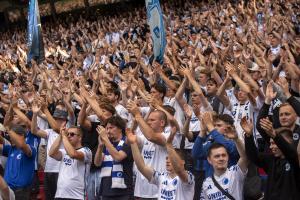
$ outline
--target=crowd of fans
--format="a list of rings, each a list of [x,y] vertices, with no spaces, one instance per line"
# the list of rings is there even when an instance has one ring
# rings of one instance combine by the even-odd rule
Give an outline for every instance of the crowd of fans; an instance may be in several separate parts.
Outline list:
[[[44,170],[44,182],[46,199],[131,200],[146,200],[237,199],[296,200],[300,198],[300,147],[299,143],[300,89],[300,5],[298,0],[282,1],[198,1],[182,1],[164,2],[162,6],[166,31],[167,43],[163,65],[158,64],[153,57],[151,35],[147,25],[145,8],[137,8],[133,11],[107,16],[93,14],[74,16],[70,15],[53,23],[43,23],[42,27],[46,59],[40,63],[26,60],[26,34],[24,29],[17,28],[0,34],[0,77],[1,99],[0,107],[1,134],[0,141],[2,173],[5,179],[0,178],[1,199],[34,199],[38,190],[37,170]]]

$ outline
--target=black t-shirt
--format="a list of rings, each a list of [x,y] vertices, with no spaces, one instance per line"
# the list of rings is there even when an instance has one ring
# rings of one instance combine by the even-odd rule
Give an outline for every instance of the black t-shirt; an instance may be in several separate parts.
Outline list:
[[[124,144],[121,150],[125,152],[128,156],[120,163],[123,165],[124,179],[125,183],[127,187],[126,189],[120,189],[116,188],[112,189],[111,187],[112,183],[112,177],[103,177],[101,183],[100,191],[100,195],[110,197],[128,195],[133,195],[133,170],[132,172],[133,166],[133,159],[131,149],[129,145],[125,143]],[[118,142],[116,143],[112,143],[116,149]],[[105,152],[105,147],[104,150]]]
[[[96,130],[97,126],[101,124],[100,122],[91,122],[91,130],[87,130],[83,128],[83,135],[82,142],[82,146],[87,147],[92,151],[92,158],[91,171],[95,170],[96,169],[100,169],[100,167],[96,167],[94,164],[94,158],[97,150],[98,144],[98,134]]]

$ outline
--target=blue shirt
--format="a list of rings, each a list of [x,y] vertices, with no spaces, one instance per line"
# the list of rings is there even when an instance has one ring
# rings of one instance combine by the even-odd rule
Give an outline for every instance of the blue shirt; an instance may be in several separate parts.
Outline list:
[[[218,143],[223,144],[226,148],[229,155],[228,167],[232,167],[231,166],[236,164],[239,158],[239,155],[235,145],[233,141],[227,139],[221,134],[216,130],[215,129],[212,131],[204,138],[198,136],[194,144],[192,151],[192,155],[195,160],[196,164],[195,168],[199,171],[201,170],[205,171],[205,177],[210,177],[213,173],[213,168],[209,163],[207,160],[208,150],[212,143]]]
[[[3,148],[3,155],[8,157],[5,169],[4,179],[10,187],[10,188],[15,189],[27,187],[31,185],[33,180],[35,167],[35,161],[37,154],[37,145],[35,144],[39,143],[40,139],[29,132],[26,136],[26,144],[28,144],[31,150],[32,154],[29,158],[22,150],[10,145],[4,145]]]

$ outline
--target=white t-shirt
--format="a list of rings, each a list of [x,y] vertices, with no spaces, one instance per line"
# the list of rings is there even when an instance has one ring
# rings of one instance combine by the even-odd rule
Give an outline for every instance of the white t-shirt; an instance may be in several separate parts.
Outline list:
[[[15,200],[15,195],[13,191],[10,187],[8,187],[9,189],[9,200]],[[0,200],[3,200],[2,196],[2,192],[0,190]]]
[[[226,170],[226,172],[219,177],[215,176],[216,181],[218,182],[220,186],[237,200],[242,200],[243,198],[243,192],[244,180],[247,173],[248,172],[244,173],[242,171],[238,165],[235,165]],[[202,187],[202,191],[200,199],[203,200],[213,200],[228,199],[215,185],[211,177],[209,177],[205,179],[205,180]]]
[[[57,185],[57,190],[55,196],[55,198],[63,198],[80,199],[84,200],[85,198],[84,189],[85,191],[85,185],[86,179],[89,173],[92,160],[92,154],[91,150],[86,147],[83,147],[77,150],[84,153],[84,161],[76,160],[78,159],[73,159],[68,155],[64,149],[60,150],[62,154],[62,158],[59,173]]]
[[[52,145],[56,139],[59,135],[60,134],[56,133],[53,129],[46,129],[45,131],[47,134],[47,154],[45,166],[44,172],[54,172],[58,173],[59,172],[60,164],[61,162],[56,160],[49,156],[49,152]],[[63,146],[61,143],[60,150],[65,148]]]
[[[185,116],[183,111],[181,107],[175,97],[169,98],[165,97],[164,100],[164,105],[167,105],[172,106],[175,110],[174,118],[175,118],[179,125],[180,129],[176,134],[174,138],[173,143],[174,148],[180,148],[180,144],[182,139],[182,135],[183,135],[181,132],[182,129],[185,121]],[[193,147],[193,143],[190,143],[186,137],[185,142],[185,149],[190,149]]]
[[[116,111],[119,116],[123,119],[127,121],[127,127],[131,127],[130,126],[132,123],[132,117],[129,113],[128,111],[123,105],[119,104],[115,106]]]
[[[49,129],[49,126],[47,121],[42,118],[38,116],[37,117],[37,125],[39,129],[44,130]],[[41,138],[40,146],[41,145],[46,145],[46,140],[43,138]]]
[[[149,141],[143,136],[139,136],[143,142],[142,155],[144,159],[145,164],[152,167],[154,170],[159,171],[166,171],[166,163],[167,151],[165,147],[155,144]],[[158,194],[158,190],[157,186],[154,185],[149,183],[147,179],[137,170],[136,177],[135,189],[134,194],[136,197],[149,198],[157,198]],[[164,132],[162,133],[166,140],[169,136],[170,132]],[[137,133],[137,135],[141,135],[139,134]]]
[[[238,135],[239,133],[239,138],[244,138],[243,134],[242,136],[243,131],[242,127],[240,125],[241,120],[244,116],[248,120],[252,120],[256,119],[255,117],[255,113],[259,112],[260,103],[258,100],[258,96],[256,99],[256,105],[255,107],[251,104],[249,100],[247,101],[243,104],[240,103],[234,95],[233,95],[229,98],[230,102],[230,106],[229,109],[230,109],[229,111],[227,107],[226,109],[225,107],[224,114],[228,114],[231,115],[234,120],[234,124],[236,128]]]
[[[198,118],[195,114],[193,110],[191,120],[190,119],[189,131],[190,131],[194,132],[199,131],[201,130],[200,123],[199,119]],[[213,111],[213,109],[209,103],[209,106],[206,108],[202,106],[200,108],[200,113],[209,112],[209,111]],[[189,105],[190,109],[192,109],[191,105],[190,107]]]
[[[188,173],[188,182],[186,183],[182,182],[180,178],[177,175],[175,178],[171,178],[167,172],[161,173],[155,171],[151,180],[150,183],[157,185],[159,189],[158,190],[158,200],[192,200],[194,196],[194,186],[195,184],[193,175],[189,172]]]

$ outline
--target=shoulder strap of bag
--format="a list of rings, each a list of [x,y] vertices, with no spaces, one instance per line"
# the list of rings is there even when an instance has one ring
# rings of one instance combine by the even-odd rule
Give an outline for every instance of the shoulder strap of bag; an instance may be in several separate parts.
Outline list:
[[[216,180],[213,174],[212,177],[211,177],[215,186],[227,197],[231,200],[235,200],[235,198],[222,188]]]

